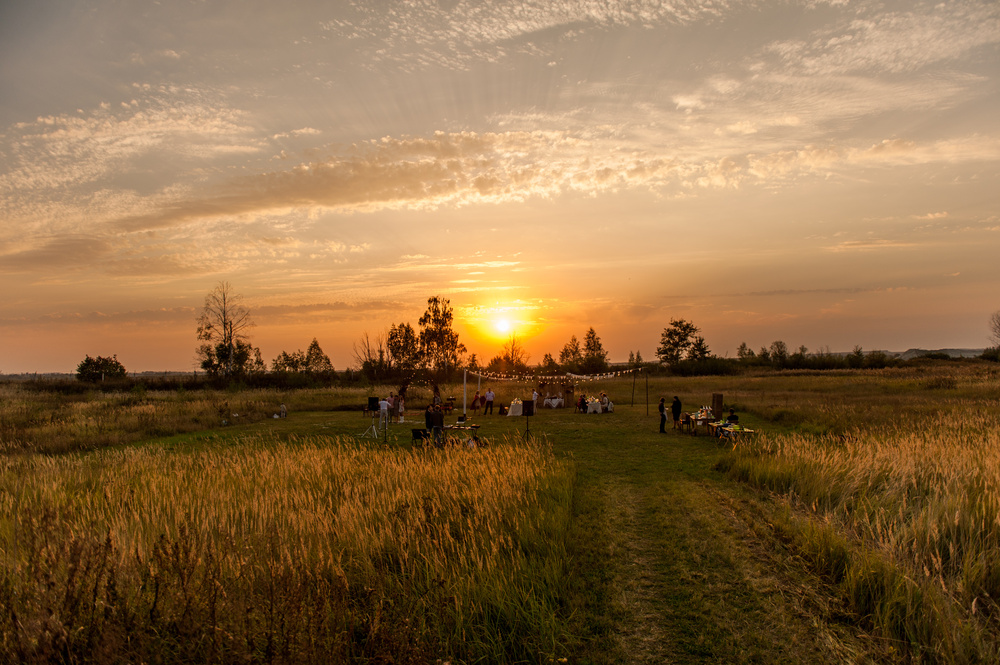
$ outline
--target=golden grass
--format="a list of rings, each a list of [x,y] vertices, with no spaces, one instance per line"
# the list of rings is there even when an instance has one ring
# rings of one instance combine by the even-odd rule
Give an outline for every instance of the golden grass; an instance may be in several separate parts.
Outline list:
[[[136,656],[149,656],[142,649],[173,651],[180,658],[258,657],[280,641],[290,663],[318,657],[323,649],[344,654],[457,654],[466,659],[507,654],[538,661],[544,648],[553,654],[561,636],[554,605],[564,573],[564,534],[569,518],[572,472],[545,447],[509,443],[473,450],[459,448],[409,452],[360,447],[350,440],[316,437],[280,442],[265,436],[247,436],[224,448],[179,454],[148,446],[56,458],[33,455],[0,457],[0,538],[5,602],[13,603],[18,624],[5,623],[3,653],[44,654],[64,648],[94,655],[96,641],[119,639],[131,622],[149,632],[148,640],[136,639]],[[162,633],[178,641],[166,644]],[[78,592],[85,577],[86,594]]]
[[[1000,433],[1000,416],[988,406],[989,396],[981,393],[978,399],[936,396],[937,410],[917,407],[900,413],[898,418],[871,417],[887,408],[885,403],[851,405],[855,426],[850,437],[816,436],[794,433],[766,435],[728,455],[719,465],[733,476],[781,494],[795,510],[816,516],[811,520],[792,519],[794,536],[820,569],[840,585],[864,621],[869,621],[881,634],[911,648],[913,654],[933,662],[963,662],[994,658],[1000,650],[995,636],[1000,618]],[[961,390],[961,378],[934,383],[950,391]],[[836,401],[826,408],[837,409]]]

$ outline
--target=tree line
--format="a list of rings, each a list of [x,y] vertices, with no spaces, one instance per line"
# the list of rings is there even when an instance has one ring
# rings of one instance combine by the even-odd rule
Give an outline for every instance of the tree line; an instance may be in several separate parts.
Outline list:
[[[559,351],[558,360],[548,352],[536,366],[529,365],[531,357],[516,334],[511,334],[499,353],[483,364],[475,353],[466,356],[467,350],[453,327],[454,313],[448,299],[435,295],[428,298],[426,310],[415,326],[407,322],[392,324],[386,331],[373,334],[366,331],[352,348],[358,374],[371,382],[409,381],[419,372],[436,381],[451,381],[461,369],[480,370],[495,374],[560,373],[597,374],[610,370],[608,355],[594,327],[588,328],[581,341],[574,334]],[[197,357],[200,368],[213,378],[225,381],[242,380],[267,374],[282,376],[306,376],[326,381],[338,378],[333,365],[314,337],[306,350],[282,351],[266,366],[259,349],[251,343],[250,333],[255,324],[242,296],[234,291],[230,283],[222,281],[207,295],[197,322]],[[781,339],[756,351],[743,342],[737,350],[736,358],[723,358],[713,355],[699,327],[689,320],[672,318],[661,334],[653,363],[644,361],[639,351],[630,351],[627,367],[684,374],[732,374],[754,367],[780,369],[879,369],[903,362],[880,351],[864,352],[858,345],[848,354],[834,354],[827,349],[813,354],[803,345],[792,351]],[[92,358],[88,355],[77,367],[77,379],[90,382],[124,378],[127,372],[116,356]],[[1000,361],[1000,310],[989,319],[992,346],[981,355],[986,360]]]

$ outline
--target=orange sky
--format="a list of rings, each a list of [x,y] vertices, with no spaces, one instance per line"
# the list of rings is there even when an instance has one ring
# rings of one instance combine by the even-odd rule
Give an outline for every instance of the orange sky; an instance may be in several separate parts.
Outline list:
[[[257,324],[253,337],[267,361],[318,340],[339,370],[353,364],[351,346],[361,335],[419,319],[431,294],[451,299],[461,340],[483,360],[494,356],[508,333],[494,328],[504,318],[537,362],[593,325],[616,362],[637,349],[650,360],[670,318],[686,318],[700,326],[713,352],[731,356],[743,340],[756,349],[777,339],[818,350],[984,347],[989,314],[999,308],[1000,190],[1000,7],[994,2],[755,1],[522,2],[332,3],[169,3],[122,7],[118,2],[5,2],[0,17],[0,373],[72,371],[84,355],[117,355],[131,371],[194,369],[196,315],[206,293],[224,279],[246,296]]]

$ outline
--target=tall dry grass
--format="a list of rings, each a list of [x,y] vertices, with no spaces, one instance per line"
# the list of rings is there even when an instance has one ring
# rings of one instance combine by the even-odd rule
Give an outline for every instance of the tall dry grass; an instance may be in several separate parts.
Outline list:
[[[787,526],[791,537],[820,571],[838,584],[861,620],[919,660],[934,662],[976,662],[996,660],[1000,652],[997,639],[1000,617],[1000,416],[989,404],[988,392],[977,399],[938,397],[938,411],[911,409],[895,422],[865,426],[865,417],[858,417],[851,437],[814,436],[795,433],[766,436],[727,455],[719,465],[734,477],[782,495],[793,510]]]
[[[323,410],[352,407],[360,409],[368,390],[351,387],[338,387],[289,391],[263,390],[200,390],[148,391],[139,386],[127,392],[103,392],[95,390],[81,394],[65,394],[32,390],[16,383],[0,381],[0,454],[23,452],[63,453],[112,447],[152,438],[192,432],[229,425],[250,423],[274,416],[283,401],[293,410]]]
[[[543,447],[512,443],[476,450],[456,448],[415,452],[372,450],[340,439],[306,438],[281,443],[265,436],[249,436],[226,448],[178,454],[147,446],[63,456],[19,455],[0,458],[0,594],[4,608],[0,661],[88,660],[94,662],[304,662],[357,661],[432,662],[437,658],[498,662],[536,662],[559,653],[563,637],[559,606],[565,572],[564,539],[569,517],[573,471]]]

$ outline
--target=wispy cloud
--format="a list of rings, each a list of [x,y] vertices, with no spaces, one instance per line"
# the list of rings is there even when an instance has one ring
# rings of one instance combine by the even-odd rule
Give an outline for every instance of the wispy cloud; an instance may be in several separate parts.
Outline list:
[[[448,3],[420,2],[395,4],[389,10],[384,6],[354,0],[349,15],[323,23],[324,30],[341,38],[355,41],[362,48],[370,67],[383,66],[388,63],[409,71],[431,66],[463,69],[476,62],[496,62],[518,52],[547,53],[542,45],[531,38],[537,35],[565,34],[570,37],[580,29],[619,26],[650,27],[663,24],[683,25],[717,18],[726,14],[732,7],[744,4],[730,0],[633,0],[627,3],[613,2],[577,2],[570,0],[505,0],[490,2],[463,0]]]

